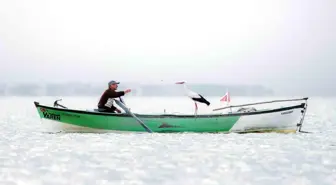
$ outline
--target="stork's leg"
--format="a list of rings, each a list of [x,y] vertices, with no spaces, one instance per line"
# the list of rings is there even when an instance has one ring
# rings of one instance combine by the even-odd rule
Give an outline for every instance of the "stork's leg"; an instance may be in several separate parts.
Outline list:
[[[196,102],[194,102],[195,106],[195,113],[194,111],[195,117],[197,115],[198,107]]]

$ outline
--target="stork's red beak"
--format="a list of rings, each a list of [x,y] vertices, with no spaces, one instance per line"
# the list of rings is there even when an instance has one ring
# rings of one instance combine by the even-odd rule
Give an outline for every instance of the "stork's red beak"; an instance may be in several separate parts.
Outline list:
[[[174,84],[184,84],[186,82],[181,81],[183,82],[177,82]]]

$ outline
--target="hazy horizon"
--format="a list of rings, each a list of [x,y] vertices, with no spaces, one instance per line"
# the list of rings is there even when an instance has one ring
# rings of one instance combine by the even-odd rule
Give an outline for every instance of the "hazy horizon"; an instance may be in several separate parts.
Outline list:
[[[21,84],[0,84],[0,96],[9,96],[13,95],[18,96],[65,96],[83,96],[90,95],[99,97],[106,88],[107,90],[107,85],[98,83],[97,84],[87,83],[65,83],[27,84],[29,83]],[[273,95],[273,91],[271,89],[260,86],[245,86],[233,85],[199,84],[189,84],[188,87],[192,90],[205,96],[223,96],[227,90],[235,96],[266,96]],[[179,85],[171,84],[133,84],[123,83],[119,85],[118,91],[128,88],[132,89],[131,96],[185,96],[185,92],[183,86]]]
[[[336,0],[307,1],[273,0],[275,1],[260,0],[250,1],[246,0],[232,1],[197,1],[185,0],[159,1],[149,0],[139,1],[75,0],[65,1],[35,0],[29,1],[14,0],[0,2],[0,59],[1,63],[0,82],[10,83],[15,82],[57,82],[64,83],[69,81],[93,83],[106,83],[110,80],[117,80],[122,82],[147,83],[173,82],[182,80],[191,83],[206,83],[252,85],[261,85],[272,89],[276,92],[291,94],[336,94],[336,88],[333,84],[336,78],[333,72],[336,65],[336,21]]]

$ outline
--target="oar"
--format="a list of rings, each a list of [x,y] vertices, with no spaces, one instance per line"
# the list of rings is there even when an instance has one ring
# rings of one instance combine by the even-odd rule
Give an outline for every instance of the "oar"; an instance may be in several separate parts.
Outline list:
[[[115,100],[118,105],[127,113],[129,114],[139,122],[142,127],[144,127],[147,132],[152,133],[152,130],[150,129],[137,117],[121,102],[123,101],[120,97],[120,102],[119,100]]]
[[[119,97],[120,102],[122,102],[126,107],[126,104],[122,97]]]

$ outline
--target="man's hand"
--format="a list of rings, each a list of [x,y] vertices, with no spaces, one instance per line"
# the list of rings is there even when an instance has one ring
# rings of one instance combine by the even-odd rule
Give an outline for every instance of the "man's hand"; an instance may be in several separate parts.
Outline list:
[[[130,90],[132,89],[127,89],[123,92],[126,94],[132,91]]]

